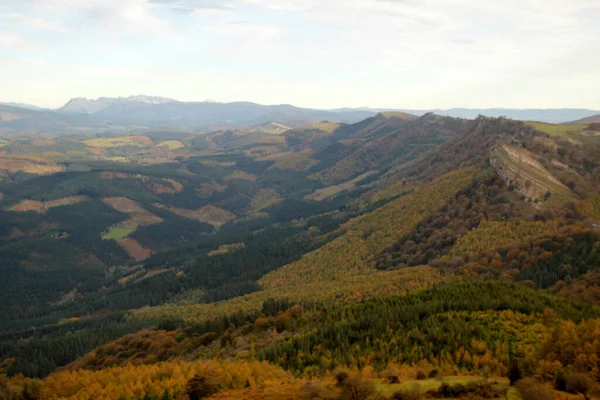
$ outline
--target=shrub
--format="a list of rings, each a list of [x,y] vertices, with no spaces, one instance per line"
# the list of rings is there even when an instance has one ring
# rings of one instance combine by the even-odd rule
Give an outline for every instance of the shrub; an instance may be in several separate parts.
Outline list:
[[[439,376],[439,371],[436,369],[432,369],[428,375],[429,378],[435,378]]]
[[[377,395],[377,391],[374,383],[370,381],[365,381],[361,379],[359,375],[351,375],[344,380],[342,387],[342,392],[339,398],[341,400],[366,400],[373,399]]]
[[[417,369],[416,378],[418,380],[423,380],[427,378],[427,375],[424,370],[420,369],[418,371]]]
[[[334,371],[334,375],[336,382],[336,386],[342,386],[349,377],[349,373],[347,369],[339,368]]]
[[[586,400],[590,399],[591,395],[597,394],[599,390],[598,385],[595,381],[586,375],[581,373],[573,372],[565,375],[564,379],[565,383],[566,391],[570,393],[578,394],[582,394]]]
[[[416,383],[409,389],[402,390],[395,392],[392,396],[392,400],[420,400],[422,396],[421,390],[419,385]]]
[[[439,395],[444,398],[456,398],[461,397],[467,395],[468,391],[467,387],[462,384],[450,385],[446,382],[443,382],[438,391]]]
[[[517,387],[521,395],[523,400],[554,400],[554,391],[549,387],[540,383],[532,378],[526,378],[521,380],[517,383]]]
[[[303,388],[303,391],[301,395],[301,400],[331,399],[331,400],[335,399],[335,396],[323,386],[324,385],[320,382],[311,381],[306,383]]]
[[[384,375],[387,380],[390,384],[398,384],[400,381],[399,377],[400,375],[399,369],[393,366],[390,366],[384,373]]]

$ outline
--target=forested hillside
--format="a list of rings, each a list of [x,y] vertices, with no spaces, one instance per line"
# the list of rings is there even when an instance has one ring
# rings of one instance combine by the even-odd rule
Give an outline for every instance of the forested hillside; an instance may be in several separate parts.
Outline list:
[[[600,173],[600,138],[596,124],[574,127],[481,117],[470,121],[429,114],[419,117],[402,113],[382,113],[355,124],[322,122],[287,130],[276,124],[264,124],[248,130],[219,130],[204,135],[155,131],[133,136],[4,138],[0,147],[0,399],[242,399],[260,398],[321,399],[518,398],[528,399],[575,395],[596,396],[600,354]]]

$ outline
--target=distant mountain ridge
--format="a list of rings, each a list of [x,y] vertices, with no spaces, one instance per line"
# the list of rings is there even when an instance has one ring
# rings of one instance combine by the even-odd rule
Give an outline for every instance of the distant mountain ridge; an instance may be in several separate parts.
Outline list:
[[[332,110],[338,112],[365,111],[369,111],[377,113],[385,111],[393,111],[404,112],[420,116],[429,113],[434,113],[438,115],[460,118],[474,119],[481,115],[488,117],[504,117],[517,120],[546,122],[551,123],[563,123],[595,116],[596,114],[600,115],[600,111],[588,109],[571,109],[567,108],[561,109],[528,109],[494,108],[479,109],[463,108],[441,109],[395,109],[373,108],[362,107],[360,108],[344,108]]]
[[[124,97],[112,98],[102,97],[95,100],[84,98],[73,98],[57,111],[65,113],[73,113],[94,114],[103,110],[106,108],[116,104],[163,104],[178,101],[171,99],[157,96],[137,95],[133,95],[128,97]]]
[[[581,124],[585,124],[600,123],[600,114],[596,114],[598,115],[594,115],[584,118],[570,122],[568,123],[570,124],[574,124],[578,125]]]
[[[13,107],[31,110],[42,111],[48,111],[49,109],[43,107],[39,107],[34,105],[24,103],[14,102],[0,102],[0,106],[4,106]]]
[[[101,97],[97,99],[73,98],[58,110],[37,109],[33,106],[12,104],[8,106],[0,104],[0,107],[9,107],[0,119],[0,133],[11,135],[43,133],[52,135],[74,133],[78,134],[111,133],[152,130],[158,127],[168,127],[187,131],[204,132],[233,129],[243,130],[270,124],[279,124],[292,128],[300,127],[324,121],[349,124],[353,124],[386,112],[399,112],[420,116],[430,113],[449,117],[473,119],[480,115],[491,117],[504,117],[516,120],[562,123],[589,117],[600,114],[600,111],[581,109],[505,109],[501,108],[481,109],[456,108],[445,110],[424,110],[369,108],[343,108],[327,110],[297,107],[289,104],[265,105],[249,102],[239,102],[221,103],[212,101],[192,102],[185,102],[157,96],[137,95],[126,97]]]

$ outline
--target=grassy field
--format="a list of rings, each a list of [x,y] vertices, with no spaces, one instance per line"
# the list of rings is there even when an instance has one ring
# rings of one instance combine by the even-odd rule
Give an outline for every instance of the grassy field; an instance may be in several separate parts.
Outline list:
[[[357,187],[357,183],[375,173],[375,171],[369,171],[349,181],[336,185],[327,187],[316,191],[307,197],[308,197],[314,200],[321,201],[334,196],[344,191],[352,190]]]
[[[160,217],[156,216],[145,209],[136,202],[130,199],[122,197],[114,197],[112,198],[104,198],[103,201],[106,204],[123,213],[129,214],[130,218],[127,220],[111,227],[108,232],[103,235],[103,239],[113,239],[120,243],[124,240],[140,226],[147,226],[159,223],[163,221]]]
[[[408,120],[414,120],[418,118],[418,116],[412,114],[401,112],[395,112],[391,111],[393,112],[384,112],[380,113],[383,117],[388,118],[398,118]]]
[[[192,210],[174,207],[167,207],[159,203],[155,203],[154,206],[165,209],[179,216],[190,219],[209,224],[216,228],[219,228],[237,218],[237,216],[229,211],[212,205],[205,206],[197,210]]]
[[[465,385],[479,381],[483,378],[475,376],[471,377],[467,376],[448,376],[448,377],[420,380],[402,380],[402,382],[398,384],[389,384],[377,382],[377,387],[383,395],[390,396],[401,390],[410,390],[418,386],[420,392],[423,393],[439,389],[443,382],[445,382],[451,386],[461,384]],[[490,382],[495,383],[500,386],[508,388],[509,384],[508,380],[505,378],[490,378]]]
[[[83,142],[86,146],[98,148],[111,148],[132,146],[137,147],[146,147],[152,145],[152,140],[145,136],[124,136],[120,137],[114,137],[102,138],[88,139]]]
[[[528,122],[527,125],[531,126],[537,130],[554,136],[561,137],[567,139],[575,135],[580,135],[587,125],[560,125],[547,123],[537,122]]]
[[[157,146],[160,147],[166,147],[171,151],[179,149],[185,147],[183,143],[177,140],[168,140],[162,142]]]
[[[265,137],[257,140],[256,143],[263,144],[280,145],[284,145],[286,144],[286,140],[285,136],[280,136],[279,135],[275,136]]]
[[[133,228],[119,226],[115,226],[110,229],[104,236],[105,239],[112,239],[118,242],[120,242],[127,238],[129,235],[135,231],[135,229]]]
[[[291,170],[302,171],[309,169],[319,163],[319,161],[311,158],[314,153],[311,151],[303,151],[299,152],[284,152],[268,155],[259,159],[259,161],[276,161],[269,169]]]
[[[256,212],[267,208],[276,205],[278,205],[284,202],[284,198],[274,189],[262,189],[251,199],[251,209]]]
[[[39,213],[43,213],[51,208],[72,205],[88,199],[87,197],[83,196],[75,196],[49,201],[44,202],[33,200],[23,200],[8,209],[11,211],[19,212],[34,211]]]

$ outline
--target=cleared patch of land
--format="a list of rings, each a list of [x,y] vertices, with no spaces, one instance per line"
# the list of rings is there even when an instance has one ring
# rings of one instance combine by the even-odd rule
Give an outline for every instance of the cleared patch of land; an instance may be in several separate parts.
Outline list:
[[[19,155],[0,154],[0,170],[5,170],[11,173],[21,171],[32,174],[41,175],[48,175],[65,171],[65,167],[58,165],[52,161],[43,157]]]
[[[208,205],[197,210],[192,210],[173,207],[168,207],[158,203],[154,203],[155,207],[163,208],[177,215],[190,219],[209,224],[217,228],[218,228],[237,218],[236,215],[229,211],[212,205]]]
[[[286,140],[285,136],[274,135],[274,136],[265,137],[257,140],[255,143],[265,144],[280,145],[284,145],[286,144]]]
[[[291,129],[291,127],[285,125],[277,122],[272,122],[264,124],[255,127],[250,130],[253,131],[258,131],[271,134],[279,134]]]
[[[309,150],[305,151],[297,152],[284,152],[268,155],[259,159],[259,161],[272,161],[276,162],[268,169],[292,170],[299,171],[308,170],[319,163],[319,161],[311,158],[314,152]]]
[[[147,226],[159,223],[163,221],[160,217],[154,215],[142,207],[136,202],[130,199],[123,197],[103,198],[104,203],[119,211],[129,215],[130,219],[113,226],[103,235],[103,239],[113,239],[120,243],[124,240],[140,226]]]
[[[313,124],[299,128],[298,130],[318,130],[329,133],[332,133],[342,125],[338,123],[325,121],[326,122],[322,122]]]
[[[151,253],[150,250],[143,248],[136,240],[129,238],[124,240],[120,241],[119,245],[126,250],[129,255],[136,261],[140,262],[145,260],[150,257]]]
[[[84,140],[83,142],[86,146],[96,148],[107,148],[126,147],[130,146],[137,147],[147,147],[151,146],[153,142],[149,137],[145,136],[123,136],[119,137],[115,137],[99,138]]]
[[[222,245],[216,250],[212,251],[208,253],[208,256],[213,256],[226,254],[240,249],[245,248],[245,243],[241,242],[243,243],[235,243],[227,245]]]
[[[168,141],[164,141],[159,144],[158,143],[158,147],[165,147],[172,151],[175,150],[186,147],[185,146],[181,141],[175,140],[166,140]]]
[[[376,385],[383,395],[392,395],[401,390],[410,390],[416,388],[423,394],[429,391],[434,391],[439,389],[444,381],[451,386],[460,384],[465,385],[481,381],[482,377],[480,376],[445,376],[441,378],[419,380],[411,379],[401,379],[402,382],[397,384],[388,384],[377,382]],[[507,378],[489,378],[489,382],[493,383],[506,389],[509,387],[509,382]]]
[[[407,120],[414,120],[418,118],[418,116],[411,114],[403,112],[400,112],[391,111],[387,112],[382,112],[379,114],[385,118],[397,118]]]
[[[540,208],[544,206],[554,207],[559,206],[576,199],[575,195],[563,184],[539,163],[531,153],[524,149],[507,145],[503,145],[493,150],[490,157],[490,162],[507,184],[516,187],[518,193],[528,201],[532,202],[536,208]]]
[[[274,189],[262,189],[251,199],[251,207],[253,211],[260,211],[269,207],[280,204],[284,202],[284,198]]]
[[[128,227],[122,226],[117,226],[110,228],[110,229],[104,236],[105,239],[111,239],[120,242],[122,241],[135,231],[135,228]]]
[[[130,215],[132,220],[138,225],[150,225],[162,222],[162,219],[149,212],[136,202],[128,198],[122,197],[103,198],[104,203],[114,208],[119,211]]]
[[[257,181],[257,176],[253,174],[251,174],[241,170],[236,170],[229,176],[224,178],[224,180],[245,180],[253,182]]]
[[[352,190],[357,187],[357,183],[371,175],[377,172],[375,171],[369,171],[351,180],[337,185],[331,186],[318,190],[307,196],[307,198],[314,200],[321,201],[325,199],[336,195],[344,191]]]
[[[573,135],[578,135],[582,133],[587,127],[587,125],[560,125],[547,123],[537,122],[528,122],[527,125],[532,127],[541,132],[543,132],[553,136],[561,137],[566,139],[571,137]]]
[[[76,204],[89,199],[85,196],[74,196],[72,197],[68,197],[56,200],[41,202],[43,201],[29,200],[23,200],[9,208],[9,211],[20,212],[34,211],[40,213],[45,213],[48,209],[56,207],[65,206]]]

